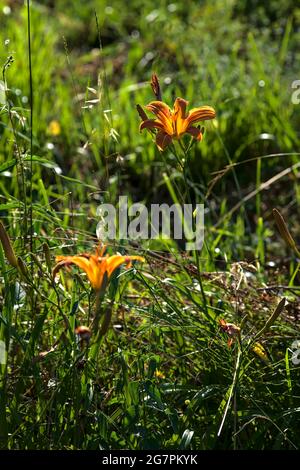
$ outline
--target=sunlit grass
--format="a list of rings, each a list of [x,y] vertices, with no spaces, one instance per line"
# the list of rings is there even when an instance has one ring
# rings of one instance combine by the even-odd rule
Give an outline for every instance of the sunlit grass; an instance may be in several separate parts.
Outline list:
[[[200,9],[196,1],[162,2],[156,8],[151,1],[132,1],[128,9],[120,8],[121,1],[60,2],[52,9],[43,2],[31,2],[33,104],[32,155],[31,159],[30,98],[26,8],[15,2],[0,1],[1,80],[5,83],[0,105],[0,239],[1,292],[0,303],[0,340],[9,354],[0,366],[0,447],[12,449],[290,449],[299,448],[299,366],[291,361],[294,341],[299,339],[299,262],[296,247],[299,236],[299,108],[291,103],[290,85],[296,74],[298,10],[286,11],[262,27],[258,20],[275,14],[271,2],[265,12],[247,22],[247,12],[241,11],[237,1],[225,7],[222,1],[206,2]],[[127,195],[129,202],[205,203],[205,243],[200,253],[185,252],[174,242],[162,238],[146,243],[120,241],[108,243],[109,254],[145,256],[146,262],[115,272],[101,297],[100,323],[104,320],[105,332],[99,336],[94,325],[97,297],[84,273],[75,269],[53,278],[55,257],[91,253],[96,243],[97,207],[102,202],[116,203],[118,195]],[[188,135],[162,153],[156,147],[151,133],[140,133],[136,104],[149,103],[154,97],[149,83],[153,70],[159,75],[164,102],[172,103],[177,96],[184,96],[192,106],[211,105],[216,111],[216,120],[206,123],[203,141],[191,145]],[[276,207],[285,221],[285,228],[273,220],[272,208]],[[227,325],[235,325],[240,334],[233,340]],[[83,342],[82,332],[89,334]]]

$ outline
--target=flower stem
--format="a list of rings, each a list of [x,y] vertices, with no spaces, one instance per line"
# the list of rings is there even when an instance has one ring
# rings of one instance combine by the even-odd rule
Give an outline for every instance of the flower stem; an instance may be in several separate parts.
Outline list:
[[[100,338],[104,337],[107,332],[111,321],[113,309],[114,301],[112,300],[106,311],[100,328],[99,335]]]
[[[96,296],[95,313],[94,319],[93,322],[93,330],[94,334],[98,335],[98,331],[100,320],[103,314],[102,307],[103,294],[102,296],[100,291]]]
[[[201,275],[201,265],[200,260],[199,253],[197,249],[195,249],[194,252],[197,268],[198,280],[200,288],[203,301],[204,310],[207,317],[209,316],[207,306],[206,296],[204,290]],[[181,147],[184,152],[185,161],[184,162],[183,173],[186,191],[186,194],[188,202],[191,206],[192,208],[192,202],[189,187],[187,175],[187,171],[189,160],[189,156],[186,152],[184,147],[182,145]],[[193,230],[195,229],[194,220],[193,218],[192,220],[193,226]]]

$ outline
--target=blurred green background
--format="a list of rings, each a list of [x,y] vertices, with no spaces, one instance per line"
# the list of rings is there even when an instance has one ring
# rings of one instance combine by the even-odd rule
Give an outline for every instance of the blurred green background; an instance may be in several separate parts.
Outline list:
[[[127,5],[122,1],[91,0],[87,2],[58,1],[32,2],[32,55],[34,99],[34,131],[35,153],[51,158],[70,176],[78,177],[78,167],[85,180],[96,183],[104,177],[107,169],[112,177],[123,168],[119,163],[125,160],[126,172],[122,184],[135,189],[137,199],[153,190],[153,166],[159,165],[157,154],[149,135],[138,133],[139,120],[135,107],[136,103],[145,104],[153,99],[148,83],[153,70],[159,75],[163,91],[163,99],[171,105],[176,95],[189,99],[191,107],[207,104],[215,107],[218,115],[214,125],[208,123],[205,139],[201,145],[194,146],[192,160],[195,180],[205,185],[211,178],[211,172],[222,168],[229,160],[235,162],[271,153],[294,152],[299,149],[300,106],[291,104],[292,82],[299,77],[299,63],[300,9],[294,1],[189,1],[149,1],[131,0]],[[5,75],[15,107],[27,108],[29,94],[26,9],[21,1],[0,1],[0,18],[1,64],[11,54],[15,60]],[[239,167],[240,186],[251,184],[255,178],[255,164]],[[1,135],[0,157],[4,162],[11,154],[13,142],[5,141],[5,123],[1,122]],[[284,167],[293,161],[293,157],[277,157],[262,166],[268,175],[269,166]],[[51,138],[48,127],[51,120],[58,120],[61,129],[60,134]],[[233,181],[230,176],[220,189],[227,191],[232,187]],[[99,51],[99,31],[103,51]],[[95,12],[100,24],[97,30]],[[93,88],[98,94],[89,91],[86,87]],[[27,125],[21,134],[27,135]],[[99,98],[99,102],[87,102]]]
[[[299,368],[290,362],[292,341],[299,337],[299,262],[277,233],[271,211],[276,206],[284,214],[294,238],[299,238],[299,191],[300,105],[292,102],[293,82],[299,79],[300,6],[291,0],[255,0],[159,1],[147,0],[31,1],[31,17],[33,102],[30,98],[26,4],[20,0],[0,0],[0,86],[0,215],[16,250],[31,274],[29,285],[1,254],[1,335],[10,346],[8,366],[2,376],[0,400],[0,439],[11,448],[128,448],[132,449],[175,448],[296,448],[299,442]],[[97,361],[90,357],[83,363],[74,334],[75,325],[88,324],[93,314],[93,298],[83,275],[62,276],[56,291],[51,274],[55,255],[87,252],[95,242],[97,207],[101,201],[116,201],[117,195],[128,195],[130,201],[153,202],[170,201],[176,184],[184,195],[188,186],[195,202],[205,202],[205,246],[201,253],[201,266],[192,254],[180,253],[177,246],[159,245],[165,259],[131,244],[130,253],[146,254],[147,262],[141,267],[123,273],[107,294],[105,306],[114,298],[113,322]],[[144,105],[154,99],[149,83],[153,71],[159,75],[164,100],[171,106],[178,95],[190,101],[190,108],[208,104],[216,109],[217,119],[205,123],[204,140],[192,147],[189,180],[186,187],[171,150],[160,154],[148,132],[140,133],[136,104]],[[240,371],[237,398],[229,412],[221,437],[217,435],[237,368],[236,349],[230,349],[217,321],[222,317],[241,326],[245,343],[262,328],[284,295],[290,302],[274,327],[259,339],[268,352],[262,354],[246,348]],[[33,109],[32,176],[30,157],[30,105]],[[213,173],[236,163],[212,186]],[[35,361],[41,351],[50,352],[44,363]],[[72,327],[66,334],[62,315],[68,318]],[[262,183],[273,178],[272,185],[262,188]]]

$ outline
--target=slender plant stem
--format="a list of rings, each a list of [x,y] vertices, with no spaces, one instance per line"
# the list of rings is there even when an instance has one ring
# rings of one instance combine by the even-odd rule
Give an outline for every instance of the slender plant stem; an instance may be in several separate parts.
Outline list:
[[[100,84],[103,88],[104,94],[109,112],[109,119],[108,115],[103,113],[104,121],[104,125],[108,123],[109,129],[109,134],[114,125],[113,116],[110,96],[108,83],[106,71],[105,62],[103,59],[103,50],[101,36],[100,27],[96,10],[94,10],[99,47],[100,65],[101,69],[99,77],[100,77]],[[109,153],[109,146],[112,145],[113,147],[113,154],[117,153],[116,152],[116,146],[115,139],[110,139],[104,138],[104,143],[105,157],[104,159],[106,175],[106,185],[109,181],[109,168],[106,157]],[[118,170],[118,184],[120,188],[120,173]]]
[[[100,328],[99,335],[100,338],[104,337],[107,332],[111,321],[113,309],[114,302],[112,300],[106,311]]]
[[[103,296],[99,291],[96,295],[95,312],[93,323],[93,331],[97,336],[98,332],[98,329],[100,320],[103,314],[102,307]]]
[[[192,202],[190,193],[189,189],[189,185],[187,175],[187,170],[189,166],[189,155],[183,145],[181,141],[179,141],[181,149],[182,149],[184,157],[183,174],[187,199],[192,209]],[[206,315],[208,318],[208,311],[206,297],[203,286],[201,275],[201,265],[200,260],[199,253],[197,249],[195,249],[194,252],[195,257],[196,261],[198,277],[198,280],[203,301],[204,309]],[[193,230],[195,229],[194,220],[195,219],[192,219],[193,223]]]
[[[289,282],[288,287],[292,287],[294,283],[294,281],[299,271],[300,267],[300,262],[298,262],[296,268],[293,273]]]
[[[33,253],[33,91],[32,68],[31,40],[31,30],[30,7],[30,0],[27,0],[27,24],[28,46],[28,55],[29,75],[30,97],[30,195],[29,193],[30,207],[29,215],[30,221],[30,252]],[[32,270],[33,268],[33,262],[32,264]]]
[[[18,141],[18,137],[12,116],[11,104],[7,92],[5,85],[5,91],[8,115],[14,137],[14,142],[16,147],[17,163],[17,183],[19,182],[19,178],[21,178],[21,188],[19,192],[19,196],[23,203],[24,210],[23,214],[24,234],[23,243],[25,248],[27,239],[27,200],[26,195],[25,176],[23,163],[21,150]],[[3,78],[3,82],[6,83],[6,68],[9,67],[13,60],[11,55],[7,60],[3,67],[2,74]]]
[[[218,438],[220,436],[226,419],[230,404],[233,396],[234,396],[239,377],[240,368],[242,355],[242,350],[239,343],[238,350],[236,357],[235,368],[232,385],[231,383],[229,396],[227,401],[224,414],[217,434]]]

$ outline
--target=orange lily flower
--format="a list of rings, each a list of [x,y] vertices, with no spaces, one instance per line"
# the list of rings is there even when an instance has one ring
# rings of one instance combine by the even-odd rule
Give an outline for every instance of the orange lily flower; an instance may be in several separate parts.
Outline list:
[[[156,136],[156,144],[162,152],[172,141],[172,139],[180,139],[185,133],[189,134],[198,141],[201,141],[203,135],[200,129],[192,125],[200,121],[212,119],[216,116],[215,110],[209,106],[204,106],[192,109],[186,114],[187,101],[181,98],[177,98],[175,101],[173,110],[170,109],[168,105],[161,101],[153,101],[144,107],[156,116],[156,119],[144,119],[140,125],[140,131],[144,129],[158,129]]]
[[[82,269],[86,274],[93,288],[97,291],[106,286],[106,284],[115,270],[123,264],[125,264],[128,269],[131,265],[131,262],[135,260],[144,262],[144,258],[140,256],[123,256],[118,254],[110,256],[109,255],[103,256],[105,251],[105,247],[101,248],[97,246],[95,254],[81,254],[73,256],[57,256],[56,259],[57,264],[54,268],[53,273],[54,277],[61,268],[65,266],[75,265]]]
[[[236,325],[235,324],[226,322],[224,319],[220,319],[219,322],[220,327],[223,331],[227,333],[230,338],[228,340],[228,347],[232,347],[231,346],[235,338],[241,339],[240,338],[240,327],[239,327]]]

